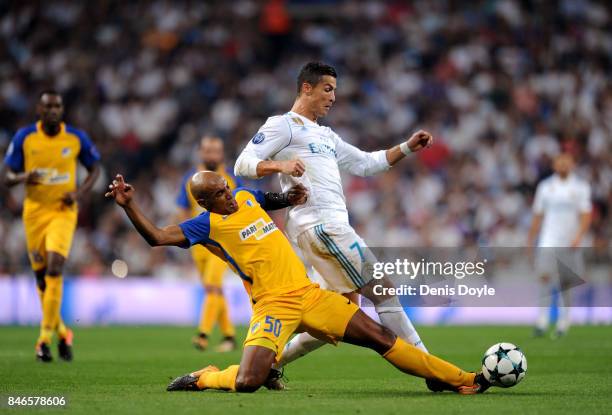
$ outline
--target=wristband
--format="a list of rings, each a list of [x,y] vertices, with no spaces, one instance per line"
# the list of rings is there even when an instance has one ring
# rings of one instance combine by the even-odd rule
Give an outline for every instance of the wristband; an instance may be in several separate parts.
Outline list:
[[[400,150],[404,155],[408,155],[412,152],[408,146],[407,142],[404,142],[399,145],[400,149]]]

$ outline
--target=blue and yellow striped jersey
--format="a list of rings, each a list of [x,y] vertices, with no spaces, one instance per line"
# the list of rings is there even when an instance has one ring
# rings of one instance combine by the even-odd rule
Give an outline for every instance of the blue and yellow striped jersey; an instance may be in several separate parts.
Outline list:
[[[61,123],[60,132],[55,136],[48,136],[42,129],[42,125],[40,121],[18,131],[13,138],[6,154],[4,161],[13,172],[28,172],[36,170],[43,174],[42,184],[36,185],[26,185],[26,195],[24,203],[24,214],[39,209],[47,209],[62,208],[61,199],[65,193],[75,191],[77,186],[76,175],[78,159],[85,167],[89,168],[100,159],[98,152],[85,132],[68,125]]]
[[[179,193],[176,199],[176,205],[184,209],[190,210],[192,218],[203,212],[204,210],[192,196],[189,186],[190,179],[198,170],[192,168],[183,176]],[[220,165],[216,172],[222,176],[227,182],[231,190],[235,189],[242,186],[241,180],[233,174],[233,173],[230,169],[226,169],[224,165]]]
[[[238,188],[233,192],[239,207],[235,214],[225,215],[205,212],[180,224],[182,230],[190,245],[200,244],[209,247],[220,253],[241,278],[253,302],[258,301],[267,296],[285,294],[310,285],[305,268],[286,237],[276,226],[265,210],[264,192],[242,188]]]

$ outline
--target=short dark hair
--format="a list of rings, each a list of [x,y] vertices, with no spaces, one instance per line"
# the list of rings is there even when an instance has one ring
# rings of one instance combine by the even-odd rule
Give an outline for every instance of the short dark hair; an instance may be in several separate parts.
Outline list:
[[[302,84],[306,82],[310,84],[314,87],[320,82],[322,76],[327,75],[337,78],[337,74],[335,68],[329,65],[325,64],[321,62],[307,62],[301,69],[297,79],[297,93],[300,94]]]
[[[60,93],[56,90],[52,89],[45,89],[41,91],[38,96],[39,101],[41,100],[44,95],[52,95],[62,97]]]

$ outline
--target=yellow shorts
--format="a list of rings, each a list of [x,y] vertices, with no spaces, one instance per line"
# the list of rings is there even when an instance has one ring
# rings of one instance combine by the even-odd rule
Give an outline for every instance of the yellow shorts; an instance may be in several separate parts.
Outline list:
[[[223,281],[223,277],[228,267],[226,263],[218,257],[210,252],[208,249],[200,245],[194,245],[191,249],[191,253],[203,285],[221,288]]]
[[[261,346],[273,350],[276,354],[276,361],[280,360],[285,345],[291,335],[295,332],[307,332],[315,337],[333,344],[337,343],[344,335],[347,325],[359,307],[340,294],[321,289],[317,284],[313,284],[294,292],[260,300],[254,305],[249,330],[243,346]]]
[[[76,209],[68,209],[64,211],[51,210],[46,212],[36,212],[36,214],[31,213],[23,217],[28,253],[33,271],[39,270],[46,266],[46,254],[50,251],[55,252],[67,258],[70,250],[74,233],[77,223],[77,218],[78,214]]]

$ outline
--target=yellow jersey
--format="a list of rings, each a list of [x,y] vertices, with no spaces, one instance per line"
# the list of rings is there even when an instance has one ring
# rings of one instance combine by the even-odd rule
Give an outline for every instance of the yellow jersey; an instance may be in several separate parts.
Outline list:
[[[249,295],[254,303],[267,296],[286,294],[311,285],[304,266],[287,239],[265,211],[265,200],[263,192],[239,187],[233,192],[238,204],[238,210],[230,215],[221,215],[205,211],[199,215],[180,224],[182,230],[190,246],[200,244],[221,252],[226,261],[241,278]]]
[[[192,195],[190,189],[189,185],[191,177],[199,170],[192,168],[183,176],[180,189],[176,201],[176,205],[191,212],[191,217],[194,217],[205,211],[197,202]],[[233,172],[228,169],[227,170],[223,164],[217,168],[216,173],[220,174],[227,182],[231,190],[235,189],[242,186],[241,180],[234,175]]]
[[[49,137],[42,129],[42,125],[40,121],[18,131],[13,138],[4,159],[5,164],[14,172],[29,172],[35,170],[42,174],[42,183],[37,185],[26,185],[26,194],[24,204],[24,217],[27,213],[43,209],[62,209],[61,199],[65,193],[75,191],[77,187],[76,175],[78,159],[88,169],[100,159],[98,152],[85,132],[61,122],[59,134]]]

